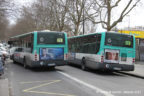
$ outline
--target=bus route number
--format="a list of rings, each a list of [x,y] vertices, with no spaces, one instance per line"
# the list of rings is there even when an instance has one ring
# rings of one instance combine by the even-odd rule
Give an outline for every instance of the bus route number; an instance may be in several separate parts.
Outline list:
[[[64,42],[63,41],[63,38],[57,38],[57,42],[60,43]]]
[[[125,41],[125,45],[131,46],[129,45],[131,45],[131,41]]]

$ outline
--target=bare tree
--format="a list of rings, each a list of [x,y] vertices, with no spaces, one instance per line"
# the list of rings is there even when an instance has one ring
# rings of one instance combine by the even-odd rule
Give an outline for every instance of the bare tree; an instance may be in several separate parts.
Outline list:
[[[73,33],[74,35],[78,35],[82,33],[82,29],[83,27],[82,22],[85,21],[85,25],[89,25],[84,27],[87,30],[91,30],[95,28],[90,27],[91,25],[89,21],[88,20],[87,22],[88,18],[85,13],[85,16],[83,16],[83,12],[85,11],[88,12],[91,8],[91,2],[87,2],[86,1],[87,0],[37,0],[37,2],[33,3],[32,6],[28,7],[23,7],[20,18],[18,18],[17,23],[15,27],[20,31],[18,31],[13,32],[15,33],[20,32],[18,33],[23,33],[22,30],[20,30],[19,29],[18,27],[24,31],[27,32],[28,30],[30,31],[35,29],[36,30],[41,30],[45,29],[57,31],[64,31]],[[25,28],[24,30],[23,27],[21,26],[24,26],[24,28],[27,26],[26,30]],[[85,4],[85,8],[84,6]]]
[[[5,38],[7,34],[6,35],[7,29],[7,28],[9,24],[7,17],[7,11],[10,10],[10,6],[8,5],[10,5],[10,1],[8,0],[0,0],[0,37],[1,41],[2,39],[6,39]]]
[[[4,40],[7,36],[6,32],[7,34],[7,28],[9,24],[9,23],[6,17],[0,17],[0,40]]]
[[[58,31],[62,31],[68,29],[66,28],[67,26],[66,25],[67,21],[68,21],[66,17],[67,17],[68,10],[69,4],[69,0],[53,0],[52,3],[53,6],[52,7],[54,17],[56,21],[56,26],[57,24]]]
[[[89,16],[93,23],[94,22],[96,24],[97,24],[101,23],[103,28],[107,30],[107,31],[111,31],[111,29],[115,27],[118,23],[122,22],[123,18],[131,12],[138,4],[141,0],[93,0],[93,4],[95,5],[94,8],[95,13],[98,15],[99,15],[99,19],[96,19],[94,15],[96,14],[94,14],[90,16]],[[117,8],[119,8],[124,8],[121,10]],[[115,16],[116,14],[117,16],[117,17]]]
[[[72,31],[74,31],[74,35],[79,35],[80,31],[79,33],[80,30],[79,27],[80,29],[80,25],[83,20],[83,16],[82,18],[83,14],[82,15],[83,11],[83,4],[82,0],[70,0],[69,9],[69,18],[67,18],[71,21],[73,28],[71,29],[75,29]]]
[[[62,31],[71,32],[73,36],[74,35],[77,35],[82,34],[83,29],[84,29],[88,32],[85,33],[94,32],[95,32],[96,28],[95,24],[102,24],[102,27],[109,31],[113,28],[120,22],[122,22],[123,18],[133,10],[137,5],[140,1],[141,0],[126,0],[122,8],[123,9],[118,12],[116,12],[115,9],[118,10],[119,6],[123,4],[120,2],[124,2],[124,0],[37,0],[37,2],[33,3],[32,6],[27,7],[23,7],[22,13],[20,18],[18,18],[17,23],[14,27],[15,33],[19,34],[16,32],[22,33],[37,30],[41,30],[45,29],[58,31]],[[84,24],[85,26],[85,27],[83,26]],[[117,17],[114,16],[116,15]],[[17,28],[17,32],[16,30]]]
[[[90,19],[89,21],[90,16],[94,16],[92,12],[91,11],[93,7],[93,3],[92,0],[69,0],[70,2],[69,6],[69,10],[68,21],[69,19],[71,26],[70,24],[72,31],[73,34],[71,35],[76,35],[83,34],[84,31],[84,35],[86,33],[96,32],[95,31],[94,29],[96,28],[95,24],[94,26],[93,23],[91,23]],[[92,25],[93,27],[93,28],[91,27]]]

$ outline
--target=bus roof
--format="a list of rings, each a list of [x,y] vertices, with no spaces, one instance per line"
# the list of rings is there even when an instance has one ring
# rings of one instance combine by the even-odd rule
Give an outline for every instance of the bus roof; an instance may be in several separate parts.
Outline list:
[[[87,36],[98,34],[104,33],[105,32],[101,32],[97,33],[93,33],[87,34],[76,36],[68,37],[69,39],[73,38],[77,38]]]
[[[9,38],[17,38],[22,36],[26,36],[26,35],[34,33],[35,32],[28,32],[30,33],[26,33],[18,35],[11,37]]]
[[[43,31],[37,31],[38,33],[43,32],[49,33],[47,32],[51,33],[49,32],[61,33],[66,33],[66,32],[54,31],[47,31],[43,30],[45,31],[41,30]]]
[[[63,33],[67,33],[65,32],[61,32],[55,31],[43,30],[41,31],[35,31],[22,34],[11,37],[9,38],[16,38],[24,36],[37,32],[50,32]]]
[[[68,39],[77,38],[87,36],[98,34],[103,34],[107,32],[97,32],[99,33],[93,33],[87,34],[76,36],[68,37]],[[124,33],[120,33],[113,31],[111,31],[107,33],[109,33],[122,34]],[[123,34],[126,35],[131,35],[134,36],[132,34]]]

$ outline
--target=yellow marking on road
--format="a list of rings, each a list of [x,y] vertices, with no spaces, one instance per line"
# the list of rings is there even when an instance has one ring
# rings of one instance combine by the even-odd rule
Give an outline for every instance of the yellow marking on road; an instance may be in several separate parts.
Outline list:
[[[76,96],[74,95],[67,94],[57,93],[46,92],[38,91],[28,91],[28,92],[41,94],[43,94],[53,95],[62,96]]]
[[[42,83],[52,81],[56,81],[54,80],[46,80],[44,81],[34,81],[24,82],[20,82],[20,84],[27,84],[38,83]]]
[[[53,83],[60,82],[62,80],[55,80],[53,81],[48,83],[42,84],[38,86],[34,86],[34,87],[23,90],[23,92],[26,92],[31,90],[34,89],[38,88],[49,85]]]
[[[40,86],[36,86],[23,90],[23,92],[29,93],[42,94],[52,95],[63,96],[76,96],[74,95],[67,94],[57,93],[50,92],[36,91],[31,91],[34,89],[42,87],[47,86],[54,83],[60,82],[62,80],[50,80],[46,81],[40,81],[26,82],[21,82],[21,84],[25,84],[38,83],[46,82],[51,81],[51,82],[39,85]]]

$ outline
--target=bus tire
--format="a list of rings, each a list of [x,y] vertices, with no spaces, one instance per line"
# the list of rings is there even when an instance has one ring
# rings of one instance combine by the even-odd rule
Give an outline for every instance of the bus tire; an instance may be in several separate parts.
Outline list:
[[[51,66],[50,68],[51,70],[55,70],[55,66]]]
[[[83,71],[87,71],[87,68],[85,64],[86,64],[85,61],[85,59],[83,57],[81,64],[81,68]]]
[[[13,58],[13,63],[16,64],[17,63]]]
[[[26,70],[28,67],[26,61],[26,59],[24,57],[23,65]]]

